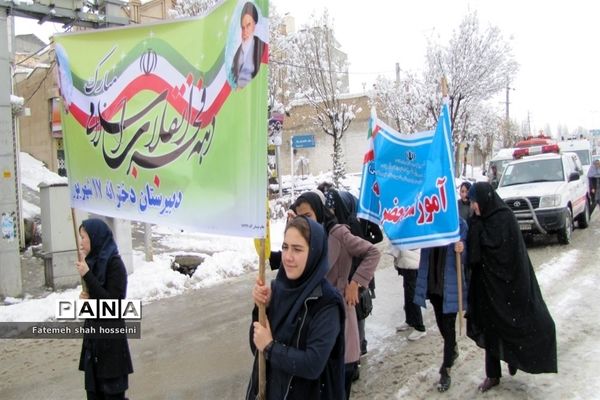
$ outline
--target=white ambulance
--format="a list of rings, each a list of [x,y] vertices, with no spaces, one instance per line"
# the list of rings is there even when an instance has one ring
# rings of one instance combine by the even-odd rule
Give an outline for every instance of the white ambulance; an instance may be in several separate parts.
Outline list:
[[[556,234],[560,244],[570,244],[575,220],[579,228],[587,228],[590,220],[590,211],[588,197],[587,179],[583,171],[582,165],[577,154],[572,152],[560,152],[556,144],[515,150],[515,160],[509,163],[505,168],[497,190],[498,194],[515,214],[521,230],[527,239],[531,238],[531,234]],[[528,155],[534,153],[538,155]]]
[[[583,167],[584,173],[587,177],[587,173],[591,164],[592,151],[592,147],[590,141],[585,139],[579,139],[575,140],[569,140],[557,142],[562,152],[573,152],[577,154],[580,160]]]

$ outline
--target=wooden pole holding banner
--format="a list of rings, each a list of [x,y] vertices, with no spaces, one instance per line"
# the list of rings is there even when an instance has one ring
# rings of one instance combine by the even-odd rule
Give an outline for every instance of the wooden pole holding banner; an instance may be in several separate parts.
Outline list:
[[[448,96],[448,85],[447,80],[445,76],[444,75],[441,79],[441,84],[442,94],[444,98]]]
[[[270,216],[268,198],[266,204],[265,238],[260,238],[254,239],[255,248],[259,257],[259,281],[266,285],[265,279],[266,271],[266,261],[271,252],[270,243]],[[260,350],[258,357],[258,400],[266,400],[266,360],[263,352]],[[259,322],[264,328],[266,325],[267,317],[265,304],[258,304],[258,312]]]
[[[261,350],[259,353],[258,365],[259,371],[259,385],[258,400],[266,400],[266,362],[264,354]],[[265,261],[266,259],[265,254],[266,242],[264,238],[259,239],[259,280],[265,284]],[[263,327],[266,326],[266,304],[258,304],[258,310],[259,322]]]
[[[455,252],[456,258],[456,273],[457,277],[458,295],[458,308],[459,330],[459,336],[463,335],[462,334],[463,320],[463,306],[462,283],[462,272],[461,257],[461,253]]]
[[[462,272],[461,253],[455,252],[456,259],[455,263],[456,265],[456,269],[458,296],[458,308],[459,330],[459,336],[462,335],[463,321],[463,306],[462,283]],[[444,75],[441,79],[441,87],[443,98],[448,98],[448,85],[447,80]]]
[[[76,248],[77,258],[79,262],[83,262],[82,257],[80,251],[80,245],[78,228],[79,228],[77,223],[75,209],[71,207],[71,212],[73,228],[75,237]],[[85,280],[81,276],[82,292],[88,293],[86,282],[85,284]]]

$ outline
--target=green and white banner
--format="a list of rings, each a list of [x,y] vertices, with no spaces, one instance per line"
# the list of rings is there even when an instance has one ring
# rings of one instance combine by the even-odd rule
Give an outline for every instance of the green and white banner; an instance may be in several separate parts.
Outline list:
[[[72,207],[103,215],[191,229],[196,231],[252,237],[264,237],[266,220],[267,142],[268,0],[254,2],[225,0],[207,16],[148,25],[57,35],[55,39],[61,94],[63,101],[62,119]]]

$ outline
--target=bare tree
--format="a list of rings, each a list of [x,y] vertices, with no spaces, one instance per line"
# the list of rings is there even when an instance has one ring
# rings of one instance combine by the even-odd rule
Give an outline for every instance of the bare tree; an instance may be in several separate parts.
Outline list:
[[[332,137],[333,141],[332,166],[332,181],[337,187],[345,174],[345,165],[341,140],[355,116],[354,106],[343,101],[340,90],[347,85],[347,56],[339,50],[339,45],[334,38],[333,25],[329,18],[327,11],[319,18],[313,18],[313,23],[306,26],[292,37],[293,55],[293,63],[295,67],[291,71],[291,79],[294,86],[298,90],[297,97],[307,102],[314,108],[313,122],[322,129],[324,133]]]
[[[508,42],[504,40],[498,27],[491,26],[481,32],[477,13],[473,12],[467,15],[463,20],[447,46],[434,43],[429,44],[427,52],[427,64],[425,84],[429,88],[428,92],[431,96],[428,102],[428,112],[437,119],[440,108],[439,81],[442,76],[446,76],[448,80],[450,108],[450,117],[453,130],[453,139],[455,148],[468,138],[469,119],[470,110],[505,89],[507,80],[517,72],[518,66],[513,58],[511,48]]]
[[[290,69],[292,68],[290,56],[291,52],[290,33],[284,19],[278,12],[276,8],[271,4],[269,14],[269,106],[269,111],[284,114],[288,114],[291,108],[290,103],[294,92],[290,82]]]

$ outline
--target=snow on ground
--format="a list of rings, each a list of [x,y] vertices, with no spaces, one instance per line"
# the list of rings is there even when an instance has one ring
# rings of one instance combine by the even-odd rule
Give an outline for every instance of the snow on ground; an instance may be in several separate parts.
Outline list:
[[[252,239],[187,232],[163,226],[153,226],[153,238],[158,248],[169,249],[158,254],[154,254],[154,261],[147,262],[142,252],[134,250],[134,271],[128,278],[128,298],[139,299],[146,303],[181,294],[187,291],[218,284],[226,280],[257,269],[258,257]],[[55,313],[55,304],[57,299],[76,299],[82,289],[78,288],[52,293],[44,298],[29,298],[26,293],[24,299],[7,298],[0,307],[0,321],[12,322],[17,321],[40,321],[52,319]],[[39,184],[67,183],[66,179],[50,171],[40,162],[26,153],[20,153],[21,184],[39,192]],[[171,269],[171,264],[175,256],[180,254],[196,254],[206,258],[191,278]],[[283,187],[289,187],[293,179],[295,195],[314,188],[323,181],[331,181],[331,174],[323,174],[316,176],[308,175],[304,177],[283,177]],[[285,218],[271,220],[271,249],[281,249],[285,224]],[[361,174],[348,174],[342,185],[358,197],[361,178]],[[39,216],[40,208],[36,205],[23,201],[24,215],[30,217]],[[470,180],[481,180],[480,169],[471,167],[467,169],[477,177]],[[460,178],[457,181],[457,186],[466,178]]]

